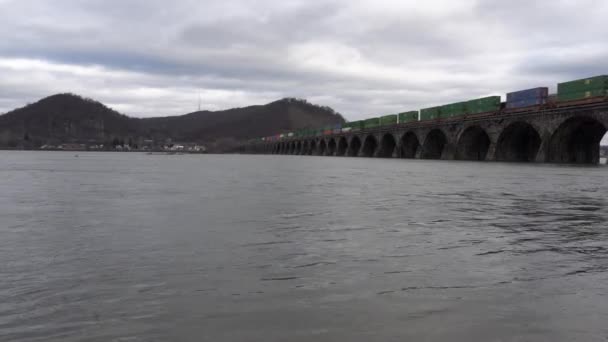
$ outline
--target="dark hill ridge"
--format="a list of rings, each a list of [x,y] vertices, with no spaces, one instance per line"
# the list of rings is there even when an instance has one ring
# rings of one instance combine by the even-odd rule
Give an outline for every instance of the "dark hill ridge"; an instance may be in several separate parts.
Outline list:
[[[151,140],[158,144],[162,144],[169,139],[175,142],[200,143],[210,145],[227,144],[262,136],[267,136],[281,132],[345,122],[342,116],[330,108],[314,105],[300,99],[285,99],[263,105],[232,109],[214,112],[206,111],[196,112],[180,116],[149,118],[142,119],[129,117],[115,111],[96,101],[71,94],[60,94],[48,97],[34,103],[0,116],[0,147],[37,148],[45,144],[75,143],[112,145],[119,141],[136,145]]]

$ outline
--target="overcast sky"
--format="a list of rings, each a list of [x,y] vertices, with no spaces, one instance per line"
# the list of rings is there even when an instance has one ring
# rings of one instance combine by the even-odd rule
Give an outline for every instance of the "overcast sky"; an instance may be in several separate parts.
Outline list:
[[[557,82],[608,73],[608,0],[493,1],[487,0],[373,0],[367,1],[343,0],[162,0],[0,0],[0,114],[58,92],[71,92],[96,99],[128,115],[141,117],[182,114],[196,110],[200,89],[204,109],[214,110],[269,102],[284,97],[300,97],[319,104],[331,106],[350,120],[413,109],[537,86],[550,86],[553,91]]]

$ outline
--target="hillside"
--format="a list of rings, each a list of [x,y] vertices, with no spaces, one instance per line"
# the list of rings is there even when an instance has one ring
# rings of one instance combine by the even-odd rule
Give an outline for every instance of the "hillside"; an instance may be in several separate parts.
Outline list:
[[[35,149],[46,144],[74,143],[91,145],[96,144],[103,144],[107,147],[125,143],[134,146],[145,143],[159,145],[169,142],[196,143],[214,146],[221,149],[247,139],[305,128],[315,127],[344,122],[342,116],[329,108],[310,104],[304,100],[292,99],[284,99],[264,105],[246,107],[214,112],[205,111],[178,116],[139,119],[126,116],[115,111],[98,102],[71,94],[61,94],[48,97],[34,103],[0,116],[0,148],[18,148]]]

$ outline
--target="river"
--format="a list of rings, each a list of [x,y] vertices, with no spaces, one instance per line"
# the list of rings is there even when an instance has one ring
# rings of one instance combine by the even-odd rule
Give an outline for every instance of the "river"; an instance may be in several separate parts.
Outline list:
[[[608,168],[552,165],[279,156],[193,155],[170,156],[121,153],[13,152],[0,152],[0,341],[446,341],[598,341],[608,339]]]

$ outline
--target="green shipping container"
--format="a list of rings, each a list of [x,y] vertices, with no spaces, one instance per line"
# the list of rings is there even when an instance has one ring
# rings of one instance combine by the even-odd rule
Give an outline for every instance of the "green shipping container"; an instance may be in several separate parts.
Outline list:
[[[411,111],[407,112],[401,113],[397,116],[399,117],[398,122],[401,123],[405,123],[418,121],[419,112],[417,111]]]
[[[598,90],[604,90],[608,89],[608,76],[603,75],[589,78],[571,81],[558,84],[558,94],[577,93],[582,93],[587,91]]]
[[[465,102],[460,102],[451,104],[441,106],[440,113],[441,111],[441,117],[445,118],[459,116],[467,114],[467,103]]]
[[[592,90],[580,92],[562,93],[558,94],[558,101],[562,102],[563,101],[568,101],[583,100],[588,98],[599,97],[604,97],[608,96],[608,89],[595,89],[597,90]]]
[[[398,115],[394,114],[396,115],[388,115],[381,117],[380,118],[380,125],[383,126],[393,125],[398,123]]]
[[[473,114],[499,111],[501,106],[501,100],[500,96],[492,96],[473,100],[466,102],[467,109],[469,113]]]
[[[420,114],[420,119],[423,120],[428,120],[437,119],[441,117],[441,114],[440,107],[433,107],[429,108],[421,109]]]
[[[363,127],[363,128],[368,129],[372,128],[376,128],[380,126],[380,118],[370,118],[372,119],[368,119],[364,120]]]
[[[348,123],[352,131],[359,131],[364,128],[363,127],[364,122],[362,121],[356,121]]]

